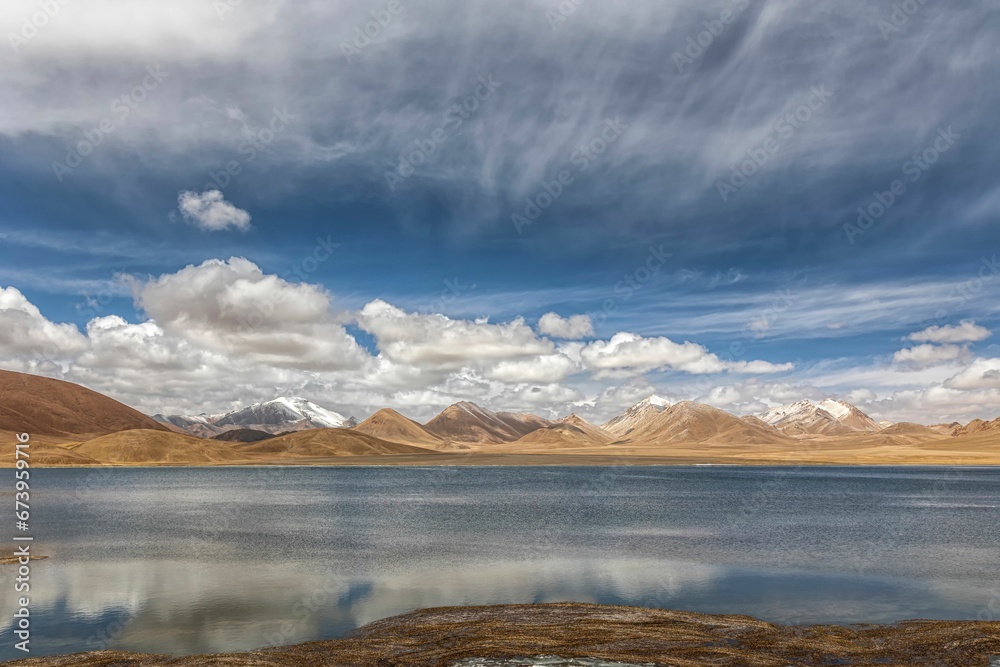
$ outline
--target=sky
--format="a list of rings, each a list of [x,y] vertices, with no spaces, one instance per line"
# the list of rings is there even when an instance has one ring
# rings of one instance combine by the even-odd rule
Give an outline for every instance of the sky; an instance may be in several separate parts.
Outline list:
[[[152,414],[219,412],[282,395],[298,395],[359,419],[386,405],[422,421],[457,400],[554,417],[573,412],[601,422],[651,393],[748,414],[804,398],[848,400],[879,419],[928,423],[1000,416],[1000,180],[1000,6],[983,2],[731,0],[611,3],[594,0],[427,1],[145,0],[5,0],[0,15],[0,367],[75,381]]]

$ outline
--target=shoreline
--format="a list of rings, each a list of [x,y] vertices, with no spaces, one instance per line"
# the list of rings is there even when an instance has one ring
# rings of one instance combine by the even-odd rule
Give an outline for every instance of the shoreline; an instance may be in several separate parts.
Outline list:
[[[572,603],[550,603],[430,608],[375,621],[340,639],[258,649],[247,652],[173,657],[115,651],[101,651],[15,660],[5,664],[20,667],[130,667],[218,665],[266,667],[320,665],[366,667],[448,667],[472,658],[508,659],[550,656],[599,659],[634,664],[681,665],[740,665],[746,667],[801,667],[824,664],[881,664],[888,665],[935,664],[952,667],[989,667],[991,658],[1000,655],[1000,622],[910,620],[891,625],[825,625],[787,626],[772,624],[749,616],[704,614],[637,607]]]

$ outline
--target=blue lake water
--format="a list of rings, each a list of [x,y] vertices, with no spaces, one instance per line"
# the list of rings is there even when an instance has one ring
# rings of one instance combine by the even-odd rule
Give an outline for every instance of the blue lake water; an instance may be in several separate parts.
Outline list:
[[[637,468],[379,468],[227,468],[57,469],[32,471],[34,549],[51,557],[31,564],[32,656],[109,648],[180,654],[227,651],[337,637],[379,618],[429,606],[564,601],[628,604],[717,613],[743,613],[782,623],[892,622],[909,618],[1000,619],[1000,469],[651,467]],[[6,593],[0,598],[1,660],[25,656],[13,649],[10,631],[16,595]],[[14,568],[0,565],[0,587],[11,592]]]

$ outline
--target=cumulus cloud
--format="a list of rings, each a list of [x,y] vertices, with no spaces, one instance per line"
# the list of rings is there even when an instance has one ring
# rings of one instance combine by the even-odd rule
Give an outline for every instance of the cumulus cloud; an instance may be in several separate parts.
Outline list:
[[[921,331],[910,334],[907,338],[911,341],[929,343],[955,343],[978,342],[990,337],[992,332],[985,327],[978,325],[972,320],[962,320],[959,325],[932,326]]]
[[[412,365],[456,369],[466,365],[522,358],[552,353],[556,347],[552,342],[538,337],[522,318],[503,324],[493,324],[484,319],[471,321],[452,319],[440,314],[409,313],[382,300],[376,300],[367,304],[358,315],[359,326],[373,335],[381,352],[391,360]]]
[[[243,258],[234,257],[227,261],[211,260],[136,285],[136,303],[166,331],[196,342],[204,348],[232,355],[249,355],[258,362],[303,369],[326,370],[360,367],[367,355],[337,320],[327,292],[317,285],[290,283],[274,275],[265,275],[257,265]]]
[[[186,221],[206,231],[220,231],[232,228],[245,231],[250,228],[251,217],[248,212],[233,205],[225,200],[222,193],[218,190],[209,190],[201,193],[190,191],[182,191],[178,196],[178,208]]]
[[[1000,389],[1000,358],[981,358],[973,361],[970,365],[954,376],[945,381],[944,386],[950,389],[965,390]]]
[[[562,339],[581,339],[593,335],[594,331],[590,317],[586,315],[575,315],[565,318],[553,312],[548,312],[539,319],[538,330],[541,334]]]
[[[0,286],[0,358],[10,359],[27,356],[42,358],[54,361],[83,350],[86,346],[86,339],[73,324],[55,324],[44,317],[36,306],[30,302],[20,291],[13,287],[4,288]]]
[[[726,372],[747,373],[774,373],[790,370],[793,364],[774,364],[764,361],[742,361],[736,362],[724,361],[701,345],[689,342],[677,343],[665,337],[645,338],[636,334],[624,332],[616,334],[608,341],[594,341],[582,349],[581,355],[585,365],[605,377],[636,375],[655,370],[670,370],[696,374],[705,374]]]
[[[941,345],[924,344],[896,351],[893,356],[893,362],[911,368],[925,368],[941,364],[959,361],[967,361],[972,355],[965,346],[949,344]]]
[[[578,367],[576,363],[564,354],[537,355],[532,358],[502,361],[486,371],[486,377],[493,379],[511,383],[557,383],[563,380]]]

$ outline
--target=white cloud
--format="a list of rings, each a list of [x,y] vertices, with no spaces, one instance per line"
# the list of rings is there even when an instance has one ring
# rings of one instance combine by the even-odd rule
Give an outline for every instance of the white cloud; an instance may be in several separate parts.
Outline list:
[[[580,339],[594,335],[593,326],[590,317],[586,315],[575,315],[565,318],[553,312],[548,312],[540,318],[538,324],[538,330],[541,334],[562,339]]]
[[[924,344],[896,351],[893,356],[893,362],[909,368],[925,368],[937,365],[961,361],[967,361],[972,355],[965,346],[949,344],[945,345],[938,345]]]
[[[961,343],[982,341],[991,336],[991,331],[983,326],[979,326],[973,320],[962,320],[959,325],[932,326],[919,332],[913,333],[908,336],[908,340],[929,343]]]
[[[357,316],[360,327],[375,336],[379,348],[385,356],[394,361],[418,366],[456,369],[469,364],[474,365],[548,354],[556,349],[551,341],[538,338],[522,318],[503,324],[492,324],[483,319],[474,321],[450,319],[444,315],[409,313],[380,299],[367,304]]]
[[[43,316],[37,307],[33,304],[18,290],[12,287],[4,288],[0,286],[0,358],[11,359],[22,357],[32,357],[54,361],[72,355],[86,348],[86,339],[74,325],[52,323]]]
[[[954,376],[945,381],[944,386],[951,389],[966,390],[989,389],[1000,389],[1000,358],[981,358],[973,361],[970,365]]]
[[[565,379],[569,374],[578,369],[578,365],[568,357],[562,354],[538,355],[529,359],[506,360],[500,362],[485,373],[488,378],[510,383],[557,383]]]
[[[231,355],[250,355],[256,362],[307,370],[330,370],[361,367],[367,355],[339,322],[332,309],[329,293],[317,285],[290,283],[274,275],[265,275],[257,265],[243,258],[232,258],[227,261],[213,260],[137,285],[137,304],[167,332],[191,341],[203,348]]]
[[[772,373],[790,370],[793,364],[774,364],[763,361],[750,361],[728,362],[709,352],[705,347],[691,342],[677,343],[665,337],[645,338],[636,334],[623,332],[614,335],[609,341],[595,341],[583,348],[581,355],[585,365],[604,377],[636,375],[655,370],[666,370],[681,371],[693,374],[705,374],[725,372],[748,373]]]
[[[233,205],[225,200],[222,193],[217,190],[209,190],[202,193],[190,191],[181,191],[178,196],[178,207],[185,220],[205,231],[220,231],[232,228],[245,231],[250,228],[251,217],[248,212]]]

